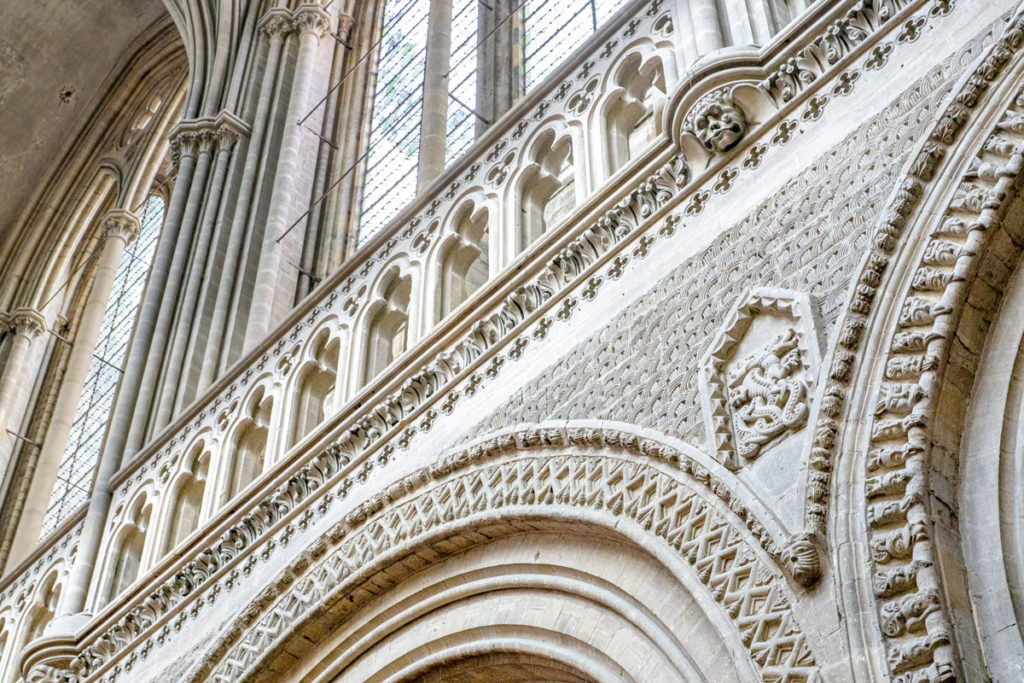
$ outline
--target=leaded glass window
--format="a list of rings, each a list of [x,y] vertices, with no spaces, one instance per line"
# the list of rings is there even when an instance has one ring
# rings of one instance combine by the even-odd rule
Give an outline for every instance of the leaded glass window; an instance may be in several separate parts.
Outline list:
[[[627,0],[525,0],[524,27],[525,38],[523,48],[525,89],[529,90],[541,81],[605,22],[621,7],[626,4]]]
[[[498,21],[480,21],[498,5],[477,0],[452,0],[449,59],[447,64],[448,94],[446,110],[445,163],[449,164],[466,152],[475,140],[479,128],[484,122],[478,112],[489,109],[480,100],[482,93],[501,87],[520,94],[538,84],[628,1],[624,0],[508,0],[513,13]],[[359,220],[358,244],[366,242],[416,196],[421,134],[430,1],[426,0],[389,0],[385,3],[377,50],[377,62]],[[510,31],[515,23],[522,22],[521,58],[523,66],[516,83],[480,83],[479,45],[499,31]],[[480,26],[494,26],[481,36]]]
[[[461,155],[475,141],[476,115],[473,109],[478,107],[477,96],[477,54],[479,10],[480,0],[453,0],[453,8],[451,34],[451,51],[448,76],[449,92],[446,145],[446,163],[450,163]]]
[[[425,0],[390,0],[385,3],[374,93],[360,217],[359,242],[363,242],[374,234],[415,196],[421,130],[429,3]]]
[[[164,201],[155,195],[146,202],[141,219],[140,235],[127,247],[118,269],[86,381],[76,411],[42,529],[43,536],[51,532],[88,500],[94,472],[113,405],[114,396],[120,380],[129,342],[164,217]]]

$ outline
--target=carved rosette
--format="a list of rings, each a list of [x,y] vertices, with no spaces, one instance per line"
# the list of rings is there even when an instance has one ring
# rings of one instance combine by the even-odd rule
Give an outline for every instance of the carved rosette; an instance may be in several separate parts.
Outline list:
[[[137,216],[129,210],[123,209],[114,209],[107,213],[102,220],[102,231],[104,239],[119,238],[123,240],[126,245],[131,243],[139,234],[141,230],[141,225]]]
[[[746,296],[733,310],[704,360],[700,380],[707,424],[717,458],[726,466],[735,469],[758,458],[766,447],[804,427],[810,413],[810,398],[814,372],[819,363],[820,347],[809,298],[802,293],[759,287]],[[769,339],[767,344],[756,343],[761,338]]]

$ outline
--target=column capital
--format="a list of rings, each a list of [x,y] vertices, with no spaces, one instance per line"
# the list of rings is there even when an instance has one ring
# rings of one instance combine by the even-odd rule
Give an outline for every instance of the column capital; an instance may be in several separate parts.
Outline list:
[[[355,22],[354,16],[344,11],[338,13],[338,27],[337,31],[339,36],[344,36],[346,40],[348,40],[351,29]]]
[[[131,243],[141,231],[141,224],[139,218],[129,210],[123,209],[113,209],[102,218],[102,231],[105,240],[114,237],[121,238],[126,245]]]
[[[183,157],[195,157],[197,152],[196,141],[194,134],[189,131],[181,130],[177,127],[170,132],[169,138],[171,161],[171,169],[177,169]]]
[[[250,127],[240,118],[227,110],[222,110],[214,120],[218,142],[219,149],[226,150],[230,150],[238,140],[240,138],[249,136],[250,131]]]
[[[292,13],[292,23],[295,30],[301,34],[312,33],[319,39],[330,30],[330,15],[319,3],[303,2]]]
[[[286,9],[279,7],[275,7],[268,11],[259,22],[259,30],[272,40],[276,39],[280,40],[292,29],[291,13]]]
[[[25,307],[16,309],[9,314],[8,321],[8,329],[14,332],[15,335],[24,336],[30,338],[38,337],[45,330],[47,325],[45,317],[39,312],[30,308]]]

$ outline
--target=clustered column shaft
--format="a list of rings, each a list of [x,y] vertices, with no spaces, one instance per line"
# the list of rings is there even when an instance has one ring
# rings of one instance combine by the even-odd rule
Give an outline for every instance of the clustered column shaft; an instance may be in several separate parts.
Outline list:
[[[294,77],[285,118],[285,125],[278,158],[256,281],[244,345],[246,350],[262,340],[275,323],[274,310],[281,256],[281,245],[277,242],[289,227],[294,185],[299,157],[301,127],[297,123],[303,116],[309,99],[316,53],[321,36],[329,29],[328,15],[318,4],[304,3],[295,11],[293,19],[299,33],[299,44]]]

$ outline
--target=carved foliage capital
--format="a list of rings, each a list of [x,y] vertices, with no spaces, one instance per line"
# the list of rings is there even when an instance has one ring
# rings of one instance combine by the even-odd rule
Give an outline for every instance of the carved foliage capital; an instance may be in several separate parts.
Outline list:
[[[178,168],[183,157],[194,157],[197,151],[195,135],[190,131],[182,130],[176,130],[171,133],[169,142],[170,146],[171,164],[173,168]]]
[[[102,220],[102,231],[105,240],[114,237],[122,239],[126,244],[130,244],[140,233],[141,225],[137,216],[129,210],[121,209],[114,209],[107,213]]]
[[[285,9],[279,7],[275,7],[266,13],[260,23],[259,30],[271,40],[281,40],[291,29],[292,25],[290,13]]]
[[[293,27],[300,35],[310,33],[319,38],[326,34],[330,29],[330,19],[328,14],[320,5],[306,2],[300,5],[294,12],[292,18]]]
[[[199,152],[208,154],[215,150],[230,151],[239,138],[247,135],[251,129],[246,123],[227,110],[223,110],[215,117],[204,117],[180,122],[171,133],[171,150],[173,166],[177,166],[183,156],[194,156]]]
[[[18,308],[10,314],[9,324],[9,328],[15,335],[33,338],[38,337],[46,328],[46,321],[44,316],[36,310],[28,308]]]
[[[341,11],[338,15],[338,32],[339,36],[347,36],[355,22],[354,17],[350,14]]]

